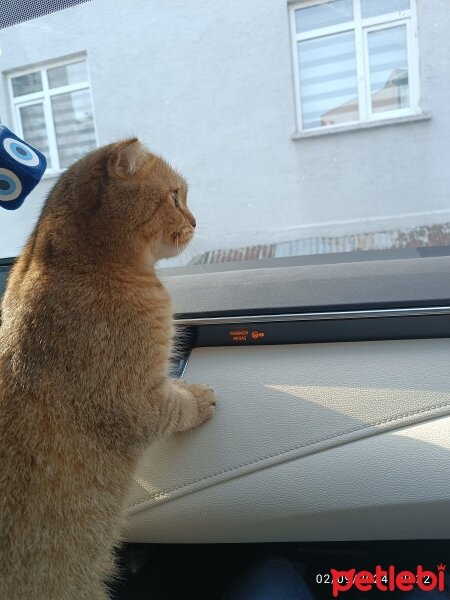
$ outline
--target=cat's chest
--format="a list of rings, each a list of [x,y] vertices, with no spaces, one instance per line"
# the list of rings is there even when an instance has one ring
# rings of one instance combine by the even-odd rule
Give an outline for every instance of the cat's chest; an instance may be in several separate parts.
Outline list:
[[[168,337],[171,337],[173,332],[173,313],[172,304],[169,296],[163,286],[149,289],[141,288],[134,290],[132,302],[133,306],[130,314],[136,314],[136,324],[138,327],[142,326],[148,331],[159,331],[160,335],[166,333]]]
[[[151,315],[159,316],[161,318],[171,317],[172,313],[172,305],[170,297],[164,287],[160,286],[147,288],[143,287],[133,289],[133,297],[137,308],[146,311]]]

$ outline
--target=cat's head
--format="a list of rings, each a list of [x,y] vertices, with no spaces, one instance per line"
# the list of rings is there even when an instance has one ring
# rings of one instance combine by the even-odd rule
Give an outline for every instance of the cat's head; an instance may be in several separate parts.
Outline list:
[[[160,157],[149,152],[138,140],[133,138],[113,145],[108,162],[109,186],[114,192],[114,200],[122,201],[125,194],[133,196],[134,211],[128,216],[144,238],[150,244],[156,259],[173,257],[184,249],[193,237],[196,224],[195,218],[187,206],[187,194],[188,190],[186,181]],[[116,194],[120,194],[123,198],[116,198]]]
[[[89,240],[94,252],[116,258],[141,253],[151,264],[160,259],[174,256],[183,250],[192,239],[196,225],[195,219],[187,205],[187,182],[160,157],[150,152],[135,137],[96,149],[69,168],[55,187],[49,199],[48,208],[56,210],[64,204],[69,208],[71,215],[75,217],[72,221],[79,229],[79,239]]]

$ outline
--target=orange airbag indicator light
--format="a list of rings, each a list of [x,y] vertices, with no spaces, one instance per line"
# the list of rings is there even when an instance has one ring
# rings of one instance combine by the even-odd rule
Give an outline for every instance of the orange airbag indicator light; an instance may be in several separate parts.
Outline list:
[[[253,340],[257,340],[262,338],[265,336],[264,332],[260,331],[252,331],[252,332],[251,336]]]

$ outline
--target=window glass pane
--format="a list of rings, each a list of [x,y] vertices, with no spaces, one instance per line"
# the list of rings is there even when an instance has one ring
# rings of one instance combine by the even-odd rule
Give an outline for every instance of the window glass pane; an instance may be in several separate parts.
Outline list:
[[[87,81],[87,74],[86,61],[82,61],[73,63],[53,68],[47,70],[49,86],[50,88],[54,88],[76,83],[84,82]]]
[[[409,106],[409,95],[408,72],[406,26],[403,25],[383,30],[370,32],[368,36],[370,75],[372,102],[372,111],[377,113],[392,110],[404,108]]]
[[[40,91],[42,90],[42,82],[41,73],[40,71],[12,78],[12,85],[13,93],[14,97],[20,96]]]
[[[131,0],[125,1],[92,0],[12,27],[0,27],[0,73],[0,117],[23,134],[41,149],[50,149],[53,173],[67,166],[96,144],[106,144],[136,133],[150,151],[163,157],[192,180],[187,201],[199,224],[192,244],[181,255],[160,262],[160,269],[188,264],[206,265],[206,271],[234,269],[219,262],[235,261],[236,268],[247,268],[253,260],[309,254],[450,244],[450,148],[447,101],[450,96],[449,47],[450,0],[268,0],[231,2]],[[9,214],[0,205],[0,257],[14,255],[22,249],[53,181],[46,179],[38,185],[29,204]],[[421,111],[420,98],[432,100],[432,123],[429,128]],[[11,0],[0,1],[0,21],[6,6],[25,4]],[[312,265],[331,262],[327,256],[310,260]],[[396,121],[412,121],[399,127]],[[28,4],[51,4],[50,0]],[[188,23],[189,35],[182,35]],[[389,145],[399,151],[385,151]]]
[[[353,20],[353,0],[334,0],[329,2],[299,9],[295,11],[297,33],[301,33],[319,28],[325,27],[347,22]]]
[[[299,65],[303,125],[305,129],[356,121],[359,117],[354,32],[347,32],[304,41],[298,43]]]
[[[79,91],[57,95],[52,97],[52,105],[53,115],[61,168],[65,168],[69,166],[81,156],[92,149],[96,146],[92,109],[89,91],[86,90]]]
[[[389,13],[407,10],[410,8],[410,0],[361,0],[361,9],[363,18],[376,16]]]
[[[39,149],[47,158],[47,167],[52,168],[50,156],[48,138],[45,121],[43,103],[39,103],[19,108],[24,140]]]

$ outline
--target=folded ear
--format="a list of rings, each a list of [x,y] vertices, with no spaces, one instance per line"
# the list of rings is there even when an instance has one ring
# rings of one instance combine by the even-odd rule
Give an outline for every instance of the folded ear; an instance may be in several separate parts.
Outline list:
[[[126,177],[134,174],[144,159],[144,149],[140,141],[136,138],[131,138],[115,144],[108,162],[109,171],[121,177]]]

